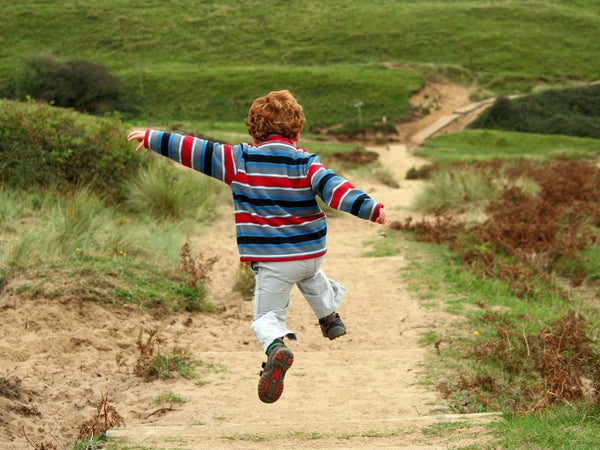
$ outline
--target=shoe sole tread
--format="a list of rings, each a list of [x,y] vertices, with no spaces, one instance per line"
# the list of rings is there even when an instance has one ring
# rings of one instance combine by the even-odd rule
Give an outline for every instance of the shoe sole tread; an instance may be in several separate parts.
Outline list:
[[[268,370],[264,370],[259,380],[258,389],[258,393],[259,399],[265,403],[272,403],[278,400],[283,392],[284,384],[284,376],[293,363],[294,357],[292,352],[286,347],[281,347],[274,350],[275,353],[271,359],[271,364]]]

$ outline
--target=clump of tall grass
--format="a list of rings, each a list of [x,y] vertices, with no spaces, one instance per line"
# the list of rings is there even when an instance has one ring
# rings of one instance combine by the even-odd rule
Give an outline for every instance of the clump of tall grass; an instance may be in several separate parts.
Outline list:
[[[106,227],[111,220],[112,211],[106,207],[100,197],[94,195],[88,187],[83,187],[66,193],[51,201],[47,200],[44,210],[44,214],[50,235],[54,236],[53,240],[48,240],[45,247],[57,251],[62,254],[68,253],[77,248],[95,248],[103,245],[99,240],[99,233],[101,229]]]
[[[126,200],[125,204],[129,210],[138,215],[147,216],[160,220],[180,220],[187,219],[205,221],[211,216],[210,211],[215,207],[215,195],[218,195],[217,181],[213,180],[206,176],[195,173],[181,167],[174,166],[166,161],[155,160],[147,167],[143,168],[133,177],[125,182]]]
[[[39,197],[45,197],[38,210],[23,212],[15,216],[20,226],[4,233],[4,244],[7,248],[3,264],[24,268],[38,267],[60,261],[78,260],[83,256],[92,256],[109,255],[119,248],[121,253],[139,253],[143,249],[150,249],[160,243],[160,239],[147,239],[153,224],[147,222],[133,226],[130,220],[124,219],[119,211],[107,205],[87,188],[84,187],[65,194],[50,190],[44,194],[30,194],[25,197],[30,200]],[[1,197],[2,209],[17,209],[15,203],[19,197]]]
[[[426,187],[415,201],[415,207],[427,213],[451,213],[473,212],[483,209],[492,198],[496,197],[502,188],[501,180],[496,177],[492,176],[491,172],[484,169],[464,167],[466,168],[447,168],[434,171]]]
[[[19,201],[18,196],[14,191],[8,190],[0,186],[0,223],[3,227],[7,226],[12,228],[11,224],[14,220],[20,213],[23,207],[22,203]]]
[[[400,184],[396,180],[392,172],[386,168],[380,167],[374,171],[374,176],[377,180],[383,184],[392,188],[399,188]]]

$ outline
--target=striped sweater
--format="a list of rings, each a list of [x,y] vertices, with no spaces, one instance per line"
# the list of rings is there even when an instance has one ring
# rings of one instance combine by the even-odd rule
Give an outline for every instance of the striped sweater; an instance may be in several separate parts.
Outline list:
[[[327,226],[325,215],[316,202],[317,195],[330,207],[350,213],[361,218],[374,221],[383,205],[373,200],[363,191],[355,188],[352,184],[323,165],[317,156],[295,146],[292,140],[276,135],[271,136],[258,146],[247,144],[225,145],[198,138],[153,130],[146,130],[144,146],[185,166],[215,178],[229,185],[232,191],[234,203],[237,243],[241,261],[286,261],[315,258],[325,254]]]

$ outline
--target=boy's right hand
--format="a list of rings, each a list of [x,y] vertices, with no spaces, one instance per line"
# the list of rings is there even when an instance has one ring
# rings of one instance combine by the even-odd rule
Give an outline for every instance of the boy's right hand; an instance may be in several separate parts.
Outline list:
[[[127,138],[128,141],[133,141],[135,140],[139,142],[139,143],[136,148],[136,151],[141,151],[144,147],[144,143],[145,133],[147,133],[143,130],[135,130],[131,132],[130,132]]]
[[[375,221],[377,223],[383,225],[386,223],[386,215],[384,209],[382,208],[384,207],[380,208],[379,214]]]

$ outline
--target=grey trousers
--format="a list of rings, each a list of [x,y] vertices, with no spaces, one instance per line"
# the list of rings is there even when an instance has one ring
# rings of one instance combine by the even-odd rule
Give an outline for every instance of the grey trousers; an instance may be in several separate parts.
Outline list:
[[[285,336],[292,340],[296,339],[295,333],[287,328],[287,313],[290,302],[290,293],[294,285],[297,285],[300,291],[306,299],[318,319],[337,311],[346,289],[335,281],[328,279],[320,268],[323,261],[323,257],[305,260],[278,262],[254,262],[252,266],[256,282],[254,300],[254,315],[251,327],[255,334],[260,344],[265,352],[272,340]]]

